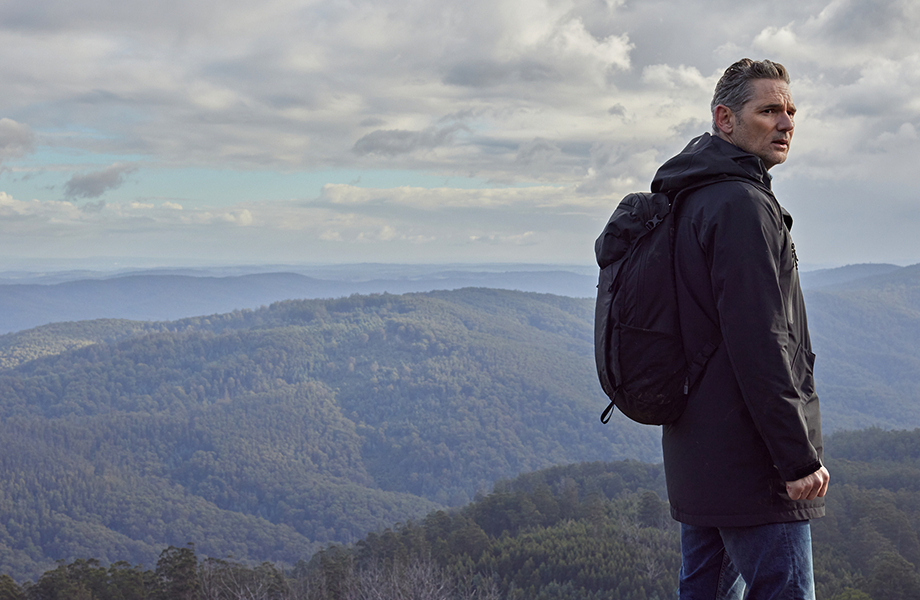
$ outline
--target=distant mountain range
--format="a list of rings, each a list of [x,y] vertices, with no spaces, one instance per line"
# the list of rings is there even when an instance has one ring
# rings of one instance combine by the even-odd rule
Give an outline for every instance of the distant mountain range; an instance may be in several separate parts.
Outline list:
[[[800,272],[800,279],[803,289],[811,289],[847,283],[848,282],[881,275],[886,275],[900,270],[904,268],[893,264],[877,263],[866,263],[850,265],[842,267],[807,271]]]
[[[575,297],[591,297],[595,294],[596,276],[590,268],[562,267],[542,265],[483,265],[465,266],[381,265],[366,264],[305,268],[294,271],[271,271],[272,267],[199,270],[178,269],[118,273],[114,274],[83,272],[0,274],[0,334],[23,330],[51,323],[106,318],[116,318],[149,321],[168,321],[187,317],[223,313],[238,309],[254,309],[280,300],[346,297],[352,294],[389,293],[395,294],[476,287],[518,290]]]
[[[816,373],[826,426],[836,429],[854,429],[874,425],[890,428],[920,427],[920,265],[894,269],[881,268],[868,276],[849,279],[834,278],[834,283],[807,289],[805,295],[810,328],[817,357]]]
[[[477,287],[544,293],[581,298],[593,298],[596,293],[597,271],[591,267],[540,265],[409,265],[355,264],[317,267],[290,266],[230,267],[207,269],[165,269],[111,273],[84,271],[41,273],[0,273],[0,334],[23,330],[51,323],[110,318],[150,321],[167,321],[196,316],[223,313],[238,309],[255,309],[281,300],[335,298],[355,294],[388,293],[396,294]],[[886,264],[863,264],[838,268],[803,272],[801,279],[805,289],[815,289],[872,276],[898,272],[902,267]]]
[[[111,318],[136,321],[167,322],[194,316],[221,314],[240,309],[254,309],[288,299],[342,298],[353,294],[418,292],[478,287],[536,292],[590,299],[594,297],[596,276],[590,267],[561,268],[545,265],[458,265],[448,266],[362,264],[304,268],[299,272],[259,272],[277,267],[244,267],[203,270],[180,269],[117,273],[69,272],[42,274],[0,274],[0,309],[0,333],[23,331],[45,324]],[[897,426],[906,417],[920,416],[920,402],[904,406],[903,397],[920,397],[920,377],[917,326],[920,307],[916,295],[918,265],[904,267],[888,264],[861,264],[801,273],[818,362],[819,395],[846,398],[841,408],[824,419],[832,428],[852,428],[871,423],[887,427]],[[63,337],[54,342],[59,349],[71,348]]]

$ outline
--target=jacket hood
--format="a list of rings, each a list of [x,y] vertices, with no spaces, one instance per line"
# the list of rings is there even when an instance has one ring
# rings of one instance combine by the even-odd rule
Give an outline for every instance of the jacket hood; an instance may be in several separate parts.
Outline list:
[[[726,178],[735,179],[740,178],[747,179],[772,194],[771,187],[771,178],[761,159],[722,139],[706,133],[691,141],[682,151],[659,168],[652,182],[651,191],[669,193],[676,192],[705,183],[710,183]]]

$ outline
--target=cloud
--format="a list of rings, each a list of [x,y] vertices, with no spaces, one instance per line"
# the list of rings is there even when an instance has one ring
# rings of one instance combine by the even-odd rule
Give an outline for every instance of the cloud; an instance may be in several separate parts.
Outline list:
[[[532,245],[536,243],[535,232],[528,231],[521,234],[513,235],[484,235],[470,236],[470,242],[499,246],[509,245]]]
[[[4,5],[0,12],[8,26],[0,31],[0,43],[11,51],[0,72],[16,99],[0,99],[0,109],[7,105],[35,118],[46,142],[61,149],[147,157],[160,165],[280,169],[319,168],[351,164],[372,157],[400,160],[397,164],[455,173],[494,171],[497,179],[507,180],[514,171],[514,152],[496,162],[492,133],[504,131],[508,116],[539,118],[542,124],[509,145],[546,135],[567,115],[571,98],[603,97],[616,74],[629,71],[632,46],[627,34],[604,30],[614,23],[617,3],[535,1],[531,3],[477,0],[447,11],[437,2],[406,5],[396,0],[351,3],[270,1],[257,11],[241,2],[225,2],[218,17],[202,2],[175,3],[175,13],[141,9],[135,14],[110,0],[76,0],[72,3],[50,1],[54,14]],[[444,116],[463,113],[477,116],[475,121],[443,125]],[[466,146],[461,154],[430,153],[458,142],[462,133]],[[19,36],[31,34],[27,46],[17,42]],[[497,88],[480,96],[481,85]],[[70,123],[74,128],[61,130],[59,123]],[[530,108],[519,105],[525,95]]]
[[[24,201],[16,199],[8,193],[0,192],[0,239],[6,240],[6,251],[22,252],[23,240],[26,248],[41,239],[42,243],[49,240],[67,238],[75,234],[78,238],[86,232],[87,228],[96,231],[104,210],[104,205],[89,204],[83,207],[67,201],[46,201],[34,200]]]
[[[591,148],[590,165],[586,175],[576,188],[579,193],[587,196],[613,194],[625,190],[646,190],[652,175],[659,166],[658,153],[653,149],[638,151],[625,144],[597,143]]]
[[[609,206],[627,192],[646,189],[658,165],[709,127],[709,100],[716,80],[729,63],[744,56],[777,59],[790,68],[798,114],[792,155],[776,174],[778,188],[790,181],[792,192],[834,184],[844,194],[881,183],[910,191],[920,128],[920,4],[909,0],[780,0],[777,5],[731,4],[732,19],[712,19],[729,5],[723,0],[625,2],[621,0],[487,0],[407,2],[400,0],[223,2],[219,12],[202,0],[131,6],[115,0],[45,0],[0,4],[0,75],[5,91],[0,100],[0,184],[9,195],[4,215],[49,227],[91,228],[95,231],[206,231],[229,237],[273,232],[259,247],[268,249],[288,235],[343,247],[360,240],[363,249],[449,242],[473,254],[522,238],[529,253],[572,246],[577,236],[592,237],[592,219],[606,220]],[[193,174],[218,170],[288,175],[309,172],[330,178],[300,186],[255,189],[224,198],[210,179]],[[43,198],[63,188],[65,201],[106,199],[99,202],[19,204],[10,197]],[[382,180],[378,188],[339,185]],[[130,178],[140,165],[150,166],[141,178]],[[827,213],[836,207],[829,199],[818,199]],[[828,237],[827,249],[846,245]]]
[[[504,40],[502,51],[488,58],[474,58],[458,61],[448,68],[443,81],[448,84],[475,88],[539,83],[553,85],[561,83],[591,82],[602,85],[611,73],[630,69],[630,52],[633,47],[626,35],[611,35],[599,40],[589,32],[580,16],[535,27],[530,35],[520,35],[518,39]]]
[[[251,245],[268,248],[270,253],[294,253],[303,260],[324,255],[356,259],[370,251],[379,260],[394,260],[407,252],[423,252],[427,260],[455,260],[459,254],[487,258],[493,252],[504,248],[508,260],[566,260],[590,250],[584,240],[596,235],[593,220],[583,214],[608,211],[606,206],[586,207],[582,199],[570,202],[563,197],[573,192],[548,188],[527,191],[487,190],[472,191],[409,189],[363,191],[346,186],[335,191],[338,203],[322,197],[308,203],[288,201],[239,203],[219,210],[213,207],[174,209],[171,202],[137,201],[121,204],[103,202],[78,204],[64,201],[20,201],[0,192],[0,251],[9,257],[21,254],[24,240],[42,238],[42,252],[70,250],[71,257],[111,238],[123,246],[123,254],[156,252],[156,256],[194,257],[198,260],[252,261]],[[566,239],[571,248],[561,253],[545,245],[551,239]],[[490,219],[482,219],[483,204],[494,214]],[[525,224],[513,215],[525,215]]]
[[[134,201],[122,204],[99,202],[90,202],[79,205],[69,201],[18,200],[7,193],[0,191],[0,233],[7,235],[17,234],[22,222],[39,230],[53,230],[59,232],[68,231],[74,235],[89,228],[108,228],[127,231],[141,224],[145,227],[152,223],[163,225],[168,229],[182,227],[214,226],[223,227],[228,224],[244,227],[251,225],[256,221],[253,212],[260,210],[275,214],[276,225],[288,217],[285,211],[278,212],[278,205],[259,208],[239,205],[223,209],[216,209],[212,207],[187,210],[172,202]]]
[[[911,123],[903,123],[895,133],[883,132],[873,142],[879,149],[898,148],[908,148],[917,145],[918,137],[916,127]]]
[[[16,158],[24,156],[31,153],[35,150],[35,136],[31,129],[26,125],[17,122],[8,118],[2,118],[0,121],[0,163],[11,158]]]
[[[223,213],[220,216],[221,219],[228,223],[241,226],[248,226],[253,224],[253,217],[251,212],[247,209],[242,209]]]
[[[83,204],[80,208],[83,212],[88,213],[98,213],[105,209],[106,203],[102,200],[95,202],[88,202]]]
[[[362,137],[354,144],[353,151],[360,155],[378,154],[388,156],[411,153],[420,150],[431,150],[438,147],[452,144],[458,131],[470,131],[467,127],[461,124],[455,124],[442,128],[428,128],[422,131],[388,130],[377,130]]]
[[[903,47],[895,41],[906,35],[914,35],[916,31],[915,27],[920,17],[920,9],[915,2],[908,0],[877,0],[870,4],[855,0],[832,0],[820,12],[809,19],[805,27],[827,44],[838,44],[843,48],[853,45],[864,48],[868,46],[880,47],[895,51],[895,45]]]
[[[650,85],[673,90],[690,91],[697,93],[703,93],[711,97],[717,77],[704,77],[696,68],[683,65],[674,67],[663,64],[645,66],[642,73],[642,81]]]
[[[328,184],[323,187],[319,202],[333,206],[346,206],[350,207],[373,206],[409,207],[416,210],[444,212],[461,209],[472,209],[481,210],[514,208],[520,210],[589,207],[595,207],[598,199],[590,196],[576,194],[574,188],[551,186],[532,186],[521,188],[470,189],[403,187],[384,189],[363,188],[344,184]]]
[[[105,169],[83,174],[75,174],[65,183],[65,197],[70,198],[96,198],[123,185],[126,176],[138,170],[137,166],[116,164]]]

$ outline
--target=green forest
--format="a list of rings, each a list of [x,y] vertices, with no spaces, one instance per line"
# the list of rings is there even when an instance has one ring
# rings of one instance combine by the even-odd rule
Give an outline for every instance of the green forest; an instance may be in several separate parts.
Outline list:
[[[264,308],[164,322],[105,320],[59,323],[0,337],[0,571],[19,583],[72,569],[95,572],[118,565],[122,576],[158,564],[164,549],[193,554],[197,562],[242,572],[264,562],[283,574],[315,572],[317,551],[358,560],[349,548],[372,532],[417,528],[439,511],[451,517],[474,500],[502,494],[521,475],[574,464],[604,464],[628,458],[656,464],[660,455],[658,429],[630,423],[619,414],[605,427],[597,418],[607,402],[597,384],[593,361],[593,304],[591,300],[471,287],[457,291],[278,302]],[[809,312],[819,360],[818,380],[826,431],[870,426],[919,428],[920,363],[914,319],[920,312],[920,277],[903,268],[898,277],[857,288],[826,288],[809,293]],[[914,518],[904,486],[876,479],[889,471],[899,478],[907,462],[859,474],[862,486],[886,490],[903,519],[880,512],[900,535]],[[826,552],[827,571],[854,590],[864,590],[876,567]],[[856,534],[874,551],[861,559],[890,558],[880,520],[867,526],[828,531],[846,542]],[[836,478],[840,513],[858,515],[883,496],[844,491],[846,466]],[[638,500],[606,495],[595,497],[618,515]],[[919,564],[900,537],[893,546],[904,565]],[[664,498],[662,487],[646,481],[629,489],[640,498],[649,490]],[[578,506],[584,511],[594,489],[587,483],[578,488]],[[456,579],[461,574],[448,562],[431,562],[424,563]],[[490,578],[506,596],[518,583]],[[559,533],[587,548],[576,530]],[[579,520],[571,518],[543,528],[568,527]],[[647,533],[663,544],[670,534]],[[363,574],[363,561],[351,566]]]
[[[283,302],[261,309],[157,324],[106,320],[58,324],[0,337],[0,358],[8,367],[0,371],[0,434],[5,450],[0,456],[0,501],[5,519],[0,528],[0,570],[18,578],[33,576],[62,560],[91,555],[105,562],[153,563],[163,547],[195,541],[199,551],[209,555],[284,562],[313,552],[329,542],[350,542],[379,527],[423,516],[434,509],[463,505],[498,480],[556,464],[632,457],[657,460],[657,431],[623,423],[604,427],[596,417],[605,404],[592,370],[591,306],[583,301],[548,295],[470,289],[453,292],[397,296],[358,296],[336,300]]]
[[[256,563],[201,555],[194,544],[166,547],[149,567],[85,557],[57,565],[32,580],[18,583],[6,575],[0,577],[0,600],[52,599],[339,600],[414,598],[420,600],[662,600],[674,596],[679,559],[678,528],[668,515],[661,465],[624,461],[583,463],[554,467],[500,481],[488,492],[462,508],[433,511],[420,518],[379,529],[350,544],[331,544],[287,567],[269,562]],[[898,431],[870,430],[837,433],[828,438],[828,467],[834,479],[828,495],[828,517],[813,521],[816,586],[819,600],[901,600],[920,598],[920,540],[920,430]]]
[[[843,283],[807,289],[805,293],[809,327],[816,356],[815,373],[822,404],[822,420],[826,430],[861,429],[874,424],[889,428],[920,427],[920,337],[920,265],[911,265],[886,274],[865,277]]]

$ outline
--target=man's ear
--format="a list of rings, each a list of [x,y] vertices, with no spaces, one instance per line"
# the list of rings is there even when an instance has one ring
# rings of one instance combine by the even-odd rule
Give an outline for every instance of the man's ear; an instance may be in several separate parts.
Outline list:
[[[714,122],[719,131],[720,132],[725,135],[732,135],[735,123],[735,116],[731,109],[724,105],[721,104],[716,106],[714,114]]]

